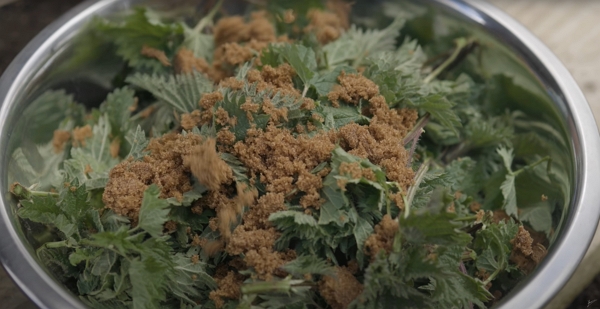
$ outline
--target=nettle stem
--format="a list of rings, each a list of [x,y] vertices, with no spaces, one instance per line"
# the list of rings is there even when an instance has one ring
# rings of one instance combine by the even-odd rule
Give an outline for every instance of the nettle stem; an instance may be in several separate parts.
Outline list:
[[[475,221],[479,218],[478,217],[477,215],[472,215],[474,216],[469,216],[453,219],[453,221]]]
[[[43,259],[40,255],[41,251],[45,249],[65,248],[70,248],[74,246],[66,240],[61,240],[63,241],[49,242],[44,244],[37,249],[36,250],[36,254],[38,258]]]
[[[426,84],[430,83],[432,81],[440,74],[458,60],[460,55],[466,49],[472,46],[475,41],[473,39],[459,38],[455,40],[456,47],[452,54],[439,66],[422,81]]]
[[[429,169],[430,164],[432,159],[427,159],[419,168],[416,173],[414,180],[414,184],[409,188],[407,194],[403,197],[404,203],[404,217],[406,218],[409,216],[412,202],[420,185]]]
[[[211,23],[213,19],[216,14],[220,9],[224,1],[225,0],[219,0],[216,4],[206,16],[200,20],[193,30],[195,32],[201,32],[205,27]]]
[[[503,268],[498,268],[483,282],[484,286],[488,285],[491,281],[493,281]]]
[[[21,199],[28,199],[34,196],[44,197],[48,196],[57,197],[59,196],[59,194],[54,192],[38,191],[31,190],[28,188],[17,182],[14,182],[10,187],[9,191],[18,198]]]
[[[427,112],[415,125],[411,131],[407,135],[403,140],[403,145],[406,145],[412,142],[409,152],[409,154],[407,162],[407,166],[410,166],[412,162],[412,159],[419,141],[420,137],[424,131],[424,127],[428,124],[431,115]]]
[[[287,278],[281,281],[269,282],[259,282],[246,284],[241,287],[241,292],[244,294],[263,294],[267,293],[284,294],[291,294],[293,287],[310,286],[314,285],[301,280],[292,280],[290,275]]]
[[[530,170],[541,164],[545,162],[548,162],[547,170],[550,171],[551,163],[551,158],[548,156],[537,161],[518,170],[511,173],[515,176],[515,177],[525,171]]]

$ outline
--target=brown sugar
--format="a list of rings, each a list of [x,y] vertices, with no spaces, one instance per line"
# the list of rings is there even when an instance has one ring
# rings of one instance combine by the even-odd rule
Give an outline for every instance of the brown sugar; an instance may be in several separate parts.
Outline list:
[[[275,108],[269,98],[265,98],[265,99],[262,106],[264,113],[270,116],[270,122],[271,120],[274,124],[278,124],[282,122],[287,122],[288,120],[287,116],[288,112],[287,108],[283,107],[284,108]]]
[[[293,10],[289,9],[289,10],[284,11],[283,18],[283,22],[287,24],[289,24],[294,23],[296,19],[296,15]]]
[[[531,238],[530,233],[522,226],[520,226],[516,236],[511,242],[513,248],[511,253],[510,260],[517,265],[517,267],[527,274],[531,272],[536,266],[546,255],[547,251],[544,245],[538,241],[540,240]]]
[[[222,93],[218,91],[215,91],[215,92],[204,94],[201,98],[199,102],[199,106],[204,110],[208,110],[213,108],[217,102],[222,101],[224,98]]]
[[[342,0],[328,0],[326,4],[328,11],[335,13],[339,19],[340,26],[344,29],[348,29],[350,26],[350,14],[352,9],[353,3]]]
[[[273,25],[267,17],[266,11],[259,11],[251,13],[251,20],[248,24],[249,38],[255,40],[259,42],[273,42],[277,40],[275,29]]]
[[[493,217],[492,219],[494,223],[498,223],[503,221],[507,222],[511,220],[511,217],[507,215],[505,211],[503,210],[494,210],[493,213]]]
[[[170,220],[165,223],[164,227],[167,232],[168,233],[172,233],[176,231],[177,229],[177,222]]]
[[[361,164],[357,162],[350,163],[344,162],[342,162],[339,167],[339,171],[341,175],[347,176],[353,179],[359,179],[363,176]]]
[[[251,205],[249,211],[244,213],[243,222],[245,229],[249,230],[262,229],[271,229],[271,224],[268,219],[271,214],[285,209],[284,199],[284,195],[280,193],[267,193],[259,198],[255,205]]]
[[[70,132],[65,130],[55,130],[53,134],[53,138],[52,142],[54,149],[54,153],[59,153],[63,151],[66,143],[70,140],[71,136]]]
[[[380,94],[379,93],[379,87],[372,81],[360,74],[347,74],[343,71],[338,78],[339,85],[336,85],[328,95],[328,99],[335,105],[339,105],[339,101],[341,100],[351,104],[357,105],[361,99],[368,100]]]
[[[233,152],[249,170],[252,177],[259,176],[262,182],[266,184],[269,192],[288,194],[297,184],[293,184],[293,179],[307,171],[309,172],[322,162],[329,160],[335,145],[330,136],[326,134],[318,134],[312,137],[303,135],[293,136],[291,131],[273,126],[268,126],[265,131],[253,129],[248,130],[248,134],[245,141],[237,142],[234,146]]]
[[[150,154],[144,157],[142,161],[123,161],[112,169],[109,174],[109,178],[103,196],[103,203],[118,214],[123,215],[135,220],[139,212],[144,191],[150,184],[157,184],[161,190],[161,198],[167,198],[172,197],[181,199],[184,193],[192,189],[189,176],[190,170],[183,163],[185,157],[190,155],[193,148],[200,143],[200,137],[192,134],[185,136],[172,133],[151,140],[147,148]]]
[[[481,210],[481,205],[482,207],[481,203],[475,201],[470,204],[469,205],[469,209],[473,212],[479,212],[477,211]]]
[[[533,252],[532,247],[533,240],[530,236],[529,232],[522,226],[519,227],[517,234],[513,240],[510,241],[513,246],[513,251],[518,250],[526,256],[530,256]]]
[[[381,166],[385,172],[389,180],[397,182],[404,189],[408,188],[412,182],[414,177],[414,171],[406,165],[409,159],[407,151],[395,136],[400,135],[409,128],[399,130],[390,126],[390,132],[385,136],[383,140],[377,140],[372,133],[371,127],[361,126],[355,123],[351,123],[339,129],[337,133],[338,142],[343,149],[353,155],[368,159],[373,163]],[[372,126],[377,126],[377,123]]]
[[[226,43],[218,47],[215,51],[213,65],[217,68],[222,70],[226,70],[230,67],[242,64],[248,61],[253,57],[253,53],[251,48],[241,45],[237,43]]]
[[[251,250],[245,253],[244,262],[255,271],[259,279],[269,281],[274,277],[272,276],[280,273],[279,269],[285,264],[295,258],[295,253],[291,251],[291,255],[287,253],[274,251],[270,248],[261,247],[257,250]]]
[[[375,232],[369,236],[365,243],[365,253],[373,259],[380,253],[378,252],[384,251],[388,253],[391,252],[395,236],[399,229],[399,226],[397,221],[391,219],[390,214],[385,214],[380,223],[375,226]]]
[[[220,146],[231,146],[235,144],[236,138],[234,134],[234,133],[227,129],[224,129],[217,132],[217,144]],[[223,149],[229,151],[230,147],[226,148]]]
[[[206,240],[202,242],[201,246],[203,251],[208,257],[212,257],[216,255],[218,253],[223,251],[224,247],[224,242],[221,240]]]
[[[163,66],[167,67],[171,66],[171,63],[164,51],[159,50],[155,48],[150,47],[146,45],[144,45],[141,51],[141,55],[142,55],[149,58],[153,58],[159,61]]]
[[[218,288],[218,289],[210,292],[209,298],[215,302],[216,308],[222,308],[224,305],[224,298],[229,299],[239,299],[241,296],[241,290],[240,288],[245,278],[244,276],[238,273],[233,271],[229,271],[225,277],[221,278],[215,278]]]
[[[234,231],[230,240],[227,245],[226,250],[230,255],[238,255],[253,250],[258,250],[261,248],[272,248],[279,235],[274,228],[264,229],[246,230],[246,226],[240,224]]]
[[[75,147],[79,147],[80,146],[85,147],[86,143],[86,139],[92,137],[93,133],[92,129],[90,125],[87,125],[83,127],[77,127],[73,129],[72,135],[73,139],[73,143]]]
[[[184,158],[184,165],[189,168],[192,173],[201,184],[211,190],[217,190],[222,184],[230,182],[232,179],[232,169],[224,162],[216,151],[216,141],[213,139],[207,139],[202,143],[194,147],[189,155]]]
[[[336,276],[324,276],[322,280],[319,283],[319,293],[331,307],[333,309],[345,309],[362,293],[363,289],[362,285],[346,267],[336,267]]]
[[[212,73],[212,67],[207,63],[205,59],[195,57],[194,52],[184,47],[182,47],[176,54],[173,62],[174,70],[176,74],[190,74],[196,71],[200,72],[205,73],[210,77]]]
[[[243,42],[249,39],[248,27],[244,21],[243,17],[239,16],[234,16],[230,17],[225,17],[218,20],[213,30],[215,42],[216,47],[226,43]]]
[[[181,117],[181,125],[183,129],[189,131],[193,129],[195,127],[199,126],[201,122],[201,113],[199,110],[195,110],[190,113],[182,114]]]
[[[119,138],[114,138],[109,147],[109,151],[112,158],[117,158],[119,155],[120,148],[121,142]]]
[[[314,32],[319,42],[323,44],[326,44],[339,38],[347,25],[347,20],[343,20],[337,14],[316,9],[312,9],[308,12],[307,16],[310,22],[308,26],[304,29],[305,33]]]
[[[219,86],[221,88],[229,88],[233,90],[239,90],[243,88],[244,86],[244,82],[234,77],[230,77],[224,79],[220,81]]]

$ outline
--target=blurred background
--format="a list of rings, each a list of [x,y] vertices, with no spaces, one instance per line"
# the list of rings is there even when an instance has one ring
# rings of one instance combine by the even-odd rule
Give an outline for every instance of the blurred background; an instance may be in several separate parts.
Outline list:
[[[596,0],[487,0],[514,17],[542,40],[563,62],[577,81],[588,100],[596,119],[600,124],[600,81],[598,77],[600,70],[600,27],[597,16],[600,11],[600,1]],[[0,75],[24,46],[46,26],[62,14],[83,0],[0,0],[0,55]],[[600,308],[600,264],[600,233],[597,234],[584,260],[571,280],[563,290],[547,308],[567,308],[571,309]],[[0,267],[0,309],[23,309],[36,308],[20,291]]]

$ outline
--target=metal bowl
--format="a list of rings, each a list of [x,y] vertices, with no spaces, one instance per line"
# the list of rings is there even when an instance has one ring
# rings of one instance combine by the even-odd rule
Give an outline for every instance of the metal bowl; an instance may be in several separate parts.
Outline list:
[[[543,44],[521,25],[492,5],[476,0],[414,0],[413,5],[434,11],[442,20],[435,25],[439,31],[444,31],[444,20],[450,20],[485,40],[489,50],[493,51],[488,57],[499,57],[511,65],[502,68],[519,84],[535,90],[541,100],[526,102],[519,107],[554,128],[559,134],[557,143],[564,143],[551,155],[562,161],[566,172],[563,180],[568,183],[567,199],[546,258],[537,269],[500,301],[498,308],[541,308],[555,295],[568,280],[583,257],[594,234],[600,214],[600,190],[591,187],[600,182],[600,163],[595,157],[600,151],[600,138],[590,109],[578,86],[563,65]],[[117,18],[134,5],[143,4],[165,9],[195,2],[191,0],[165,1],[153,0],[99,0],[86,2],[73,9],[44,30],[19,54],[0,79],[0,236],[0,259],[6,270],[21,289],[41,308],[83,308],[77,297],[56,281],[35,255],[35,239],[31,237],[31,227],[16,217],[16,202],[8,192],[9,184],[20,176],[10,169],[14,163],[11,154],[16,147],[31,144],[48,137],[49,132],[30,132],[32,122],[47,120],[28,118],[26,111],[32,101],[47,89],[67,88],[80,101],[92,104],[100,103],[108,89],[108,77],[119,69],[100,62],[89,61],[73,66],[63,66],[72,54],[75,38],[94,15]],[[372,6],[373,2],[361,1]]]

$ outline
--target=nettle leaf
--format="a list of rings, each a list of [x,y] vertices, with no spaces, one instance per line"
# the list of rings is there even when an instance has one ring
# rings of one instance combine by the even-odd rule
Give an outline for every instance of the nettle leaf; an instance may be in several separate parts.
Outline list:
[[[543,203],[543,202],[536,205],[532,205],[526,208],[521,209],[521,212],[519,216],[520,220],[528,222],[531,226],[531,227],[537,231],[548,233],[552,230],[552,215],[551,211],[552,209],[548,203]]]
[[[168,273],[169,283],[168,288],[171,293],[180,299],[192,305],[196,305],[196,301],[190,298],[198,299],[198,298],[202,297],[202,292],[208,289],[213,290],[217,288],[217,285],[214,279],[205,272],[206,264],[198,262],[199,263],[193,263],[190,257],[184,255],[184,254],[179,253],[172,256],[174,267],[173,271]]]
[[[337,129],[351,123],[366,124],[370,123],[370,119],[362,114],[359,107],[344,104],[336,108],[323,105],[317,107],[315,111],[323,115],[325,122],[324,126],[329,129]]]
[[[118,55],[128,62],[129,66],[142,70],[149,70],[152,72],[162,72],[167,70],[158,60],[150,58],[144,57],[141,53],[143,46],[148,46],[165,52],[168,56],[174,54],[174,47],[179,46],[183,40],[183,27],[179,23],[169,24],[163,24],[157,18],[155,13],[146,8],[137,7],[133,14],[129,15],[122,24],[112,23],[107,22],[101,23],[97,26],[98,33],[116,46]]]
[[[220,156],[223,161],[228,164],[228,166],[232,169],[234,177],[235,177],[236,181],[246,183],[250,183],[247,174],[247,169],[239,159],[233,155],[228,153],[221,153]]]
[[[307,274],[329,275],[330,276],[335,274],[335,268],[333,267],[325,260],[313,255],[302,255],[282,266],[282,269],[288,273],[293,275],[300,276]]]
[[[359,216],[353,231],[357,246],[359,252],[364,252],[364,243],[372,233],[373,235],[374,229],[372,223]]]
[[[501,157],[507,172],[504,180],[500,186],[503,198],[503,202],[502,207],[509,216],[514,216],[518,219],[518,212],[516,192],[515,179],[517,175],[512,170],[512,164],[514,157],[513,150],[505,147],[499,147],[497,150],[498,155]]]
[[[279,47],[279,52],[283,58],[288,63],[292,66],[298,75],[305,85],[308,85],[313,77],[317,68],[316,58],[315,54],[313,50],[305,46],[296,44],[287,44],[280,48]]]
[[[126,87],[119,89],[117,89],[108,95],[105,101],[101,104],[99,109],[102,114],[106,114],[111,127],[111,133],[113,137],[124,136],[129,129],[131,124],[130,120],[131,114],[131,109],[135,104],[136,100],[134,91]]]
[[[509,260],[512,249],[511,241],[517,234],[519,226],[511,220],[508,222],[501,222],[497,224],[490,224],[484,229],[477,232],[474,243],[474,248],[478,254],[476,261],[476,267],[479,269],[484,270],[491,274],[496,271],[501,271],[505,269],[509,266]]]
[[[183,29],[184,39],[182,46],[187,48],[193,52],[195,57],[204,59],[211,63],[213,55],[215,46],[214,45],[214,39],[213,35],[206,34],[191,28],[185,24],[182,24]]]
[[[145,132],[140,128],[142,127],[138,125],[135,131],[129,130],[125,138],[129,145],[130,151],[126,158],[132,157],[134,161],[135,160],[139,160],[143,158],[143,157],[149,153],[145,150],[149,142],[148,138],[146,137]]]
[[[79,264],[84,261],[88,261],[95,258],[101,254],[102,254],[103,250],[102,249],[92,248],[76,248],[74,252],[69,255],[69,260],[71,264],[71,265],[75,266]]]
[[[144,260],[135,259],[130,261],[129,276],[132,287],[131,295],[133,300],[132,307],[135,309],[160,309],[161,307],[160,302],[166,300],[165,286],[166,282],[167,268],[163,265],[153,258],[148,258]]]
[[[224,100],[216,103],[215,108],[223,108],[228,114],[230,118],[236,117],[236,124],[230,127],[230,131],[236,136],[236,140],[244,140],[248,129],[252,127],[263,129],[267,126],[270,116],[261,112],[252,114],[253,122],[248,118],[247,113],[239,107],[245,103],[247,98],[251,98],[252,102],[262,106],[264,99],[268,97],[275,108],[280,108],[284,107],[288,109],[288,120],[293,112],[299,111],[302,102],[295,97],[281,94],[281,92],[274,93],[266,90],[258,91],[256,84],[249,84],[247,82],[242,90],[236,91],[225,90]],[[216,124],[217,130],[230,125],[224,125]]]
[[[167,76],[155,74],[149,75],[137,73],[128,77],[126,81],[131,84],[144,90],[148,91],[154,95],[158,100],[174,109],[180,113],[189,113],[198,108],[198,104],[203,94],[212,92],[214,88],[213,83],[203,74],[195,71],[191,74],[184,74],[172,76]]]
[[[435,289],[433,296],[437,298],[436,306],[443,308],[449,308],[456,307],[461,308],[468,307],[470,304],[475,305],[481,308],[486,308],[483,302],[493,298],[492,294],[486,289],[480,280],[471,277],[460,272],[456,271],[453,276],[435,281]]]
[[[360,66],[365,58],[380,52],[395,50],[396,44],[396,39],[399,35],[405,23],[404,18],[396,18],[389,26],[381,30],[363,30],[354,25],[338,39],[324,46],[323,49],[326,55],[328,67],[333,68],[343,64],[351,64],[355,67]]]
[[[463,225],[460,222],[451,221],[456,218],[456,214],[443,212],[445,213],[434,214],[430,213],[416,214],[412,215],[407,218],[399,217],[399,224],[402,237],[411,243],[416,244],[456,245],[461,244],[465,245],[471,241],[470,235],[458,229]]]
[[[503,161],[505,167],[508,172],[512,172],[512,164],[514,157],[513,153],[513,149],[511,149],[504,147],[500,147],[497,149],[497,153],[499,154]]]
[[[90,239],[82,240],[82,243],[97,247],[104,248],[114,248],[120,252],[125,253],[131,250],[138,250],[136,245],[127,237],[131,236],[129,233],[129,227],[125,225],[121,225],[117,230],[113,231],[108,231],[97,233],[92,235]]]
[[[462,126],[460,119],[453,110],[455,104],[447,99],[444,95],[439,94],[423,95],[419,100],[408,100],[407,102],[409,106],[420,109],[431,114],[433,118],[445,127],[451,129],[457,135],[457,128]]]
[[[15,128],[15,132],[20,132],[24,130],[22,134],[36,144],[44,144],[52,139],[54,130],[62,126],[63,123],[72,122],[71,126],[79,126],[84,123],[85,107],[81,104],[74,101],[73,95],[67,93],[63,90],[50,90],[43,93],[32,102],[28,106],[24,111],[19,123],[16,124],[18,128]],[[69,130],[72,127],[66,127],[61,129]]]
[[[330,72],[324,72],[316,74],[311,81],[312,86],[314,87],[318,94],[318,95],[322,97],[327,96],[334,86],[338,84],[338,78],[342,71],[348,74],[356,73],[356,71],[353,67],[347,66],[342,66],[337,67]]]
[[[363,75],[373,81],[379,86],[380,92],[392,107],[399,103],[412,97],[418,96],[418,92],[422,86],[422,77],[421,70],[427,58],[416,41],[410,41],[406,40],[397,50],[379,53],[368,58],[367,61],[368,65]]]
[[[197,200],[201,198],[203,193],[207,191],[207,189],[203,186],[198,183],[195,183],[192,189],[192,190],[185,192],[181,200],[179,200],[173,197],[171,198],[166,199],[166,200],[170,205],[177,206],[184,206],[186,207],[191,206],[192,203]]]
[[[52,225],[56,219],[56,217],[62,213],[61,209],[57,206],[57,198],[49,194],[46,196],[32,195],[30,200],[20,200],[21,207],[17,211],[18,216],[24,219],[28,219],[34,222],[45,224]]]
[[[164,223],[168,220],[169,208],[169,202],[159,198],[160,194],[160,188],[154,184],[147,188],[144,194],[140,210],[139,217],[138,226],[154,237],[158,237],[162,234]]]
[[[321,192],[321,196],[325,199],[325,203],[322,204],[320,208],[319,225],[326,225],[333,222],[339,226],[343,226],[347,221],[347,215],[344,217],[345,211],[343,210],[349,206],[349,202],[340,188],[337,187],[337,181],[333,175],[328,175],[323,182],[324,187]]]
[[[49,190],[50,188],[59,186],[63,178],[59,168],[66,156],[64,151],[56,152],[53,143],[51,142],[40,146],[31,145],[31,147],[24,146],[15,149],[11,157],[8,170],[11,176],[10,178],[27,185],[36,184],[37,190]]]
[[[283,219],[289,218],[295,223],[300,225],[304,225],[316,227],[319,225],[313,216],[297,211],[287,210],[285,211],[279,211],[270,215],[268,220],[272,222],[277,222]]]
[[[70,218],[72,222],[79,222],[88,216],[91,206],[88,202],[88,193],[84,184],[79,185],[77,179],[75,179],[70,183],[70,187],[68,190],[64,190],[64,196],[62,200],[59,205],[64,213],[66,215]]]
[[[506,117],[492,117],[486,120],[480,119],[476,119],[472,120],[466,125],[465,130],[469,146],[472,149],[491,147],[508,142],[514,137],[514,127],[507,121]]]
[[[71,159],[64,161],[64,168],[69,179],[78,179],[79,183],[86,184],[87,189],[93,189],[97,188],[106,182],[108,178],[108,172],[121,161],[118,158],[112,157],[110,148],[111,140],[111,126],[107,115],[105,114],[98,119],[98,123],[93,126],[93,135],[85,141],[85,146],[75,147],[71,148]],[[87,170],[91,167],[91,173]]]
[[[507,174],[505,180],[501,185],[501,189],[504,200],[502,207],[505,210],[506,214],[514,216],[518,218],[518,210],[516,196],[515,179],[515,175],[511,174]]]

